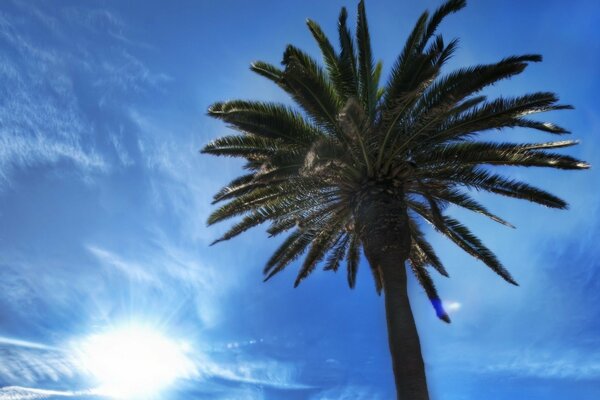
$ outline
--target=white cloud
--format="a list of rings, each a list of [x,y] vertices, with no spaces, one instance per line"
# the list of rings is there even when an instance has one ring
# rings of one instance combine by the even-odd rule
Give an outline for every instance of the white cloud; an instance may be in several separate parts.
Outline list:
[[[150,272],[150,268],[133,262],[126,261],[115,254],[98,247],[89,244],[86,249],[99,260],[103,264],[116,269],[123,274],[135,281],[157,285],[161,285],[160,280]]]
[[[99,74],[99,78],[94,82],[94,86],[106,88],[108,90],[135,91],[137,92],[159,87],[162,84],[173,79],[164,73],[153,73],[142,61],[123,49],[116,60],[105,61],[101,65],[102,73]]]
[[[0,400],[38,400],[59,397],[72,397],[85,395],[89,395],[89,392],[61,391],[40,389],[15,386],[6,387],[0,388]]]
[[[461,309],[462,305],[460,302],[454,301],[444,301],[443,304],[446,311],[450,313],[453,313]]]
[[[159,90],[172,78],[161,72],[155,72],[129,49],[137,42],[126,39],[127,28],[118,16],[106,10],[71,8],[48,15],[40,8],[31,5],[17,4],[18,13],[27,15],[26,20],[0,11],[0,104],[0,186],[7,185],[16,170],[39,166],[54,166],[63,161],[67,161],[88,180],[93,173],[105,173],[111,170],[106,154],[98,150],[107,144],[111,145],[115,155],[123,168],[132,165],[133,161],[122,141],[122,128],[118,135],[104,132],[107,119],[105,115],[101,124],[95,122],[98,116],[84,108],[89,96],[101,106],[110,99],[112,106],[118,105],[127,94]],[[30,32],[32,22],[45,31],[48,40],[41,44]],[[113,41],[98,51],[91,51],[90,40]],[[78,31],[77,42],[72,40],[73,33],[69,29]]]
[[[189,133],[189,127],[182,127],[176,134],[172,132],[178,128],[167,128],[165,122],[151,117],[135,109],[130,109],[129,117],[139,130],[140,138],[138,145],[144,165],[151,172],[150,176],[153,193],[152,197],[154,205],[157,210],[167,209],[177,215],[177,221],[182,224],[181,229],[184,235],[194,241],[211,242],[217,235],[216,231],[207,232],[204,218],[200,216],[209,214],[211,208],[212,192],[216,190],[214,186],[214,180],[220,180],[220,170],[208,171],[203,159],[197,151],[202,146],[196,133]]]
[[[254,387],[241,387],[243,388],[230,389],[226,390],[226,394],[217,397],[213,395],[211,398],[218,400],[262,400],[266,398],[262,389]]]
[[[144,291],[143,284],[160,289],[164,293],[177,294],[181,297],[183,292],[191,293],[199,317],[204,326],[210,327],[218,323],[220,314],[218,305],[220,300],[237,281],[222,269],[218,271],[214,268],[200,262],[198,254],[173,245],[163,236],[157,236],[153,242],[156,247],[150,246],[141,251],[142,256],[130,257],[122,256],[96,245],[90,245],[86,246],[89,252],[97,258],[102,264],[114,269],[137,284],[140,291]]]
[[[546,351],[538,349],[534,350],[502,355],[494,359],[494,361],[482,368],[482,372],[495,374],[500,373],[506,373],[516,375],[522,377],[532,377],[548,379],[587,379],[596,380],[600,379],[600,353],[593,351],[584,351],[580,349],[575,349],[564,351],[557,349]]]
[[[202,368],[203,373],[211,377],[217,377],[232,382],[268,387],[284,390],[295,390],[312,388],[311,386],[299,383],[297,377],[298,373],[298,369],[295,364],[282,362],[271,359],[260,358],[254,359],[239,360],[232,364],[211,362],[203,363],[199,363],[199,368]]]
[[[312,397],[311,400],[380,400],[384,398],[371,387],[358,386],[354,385],[347,385],[349,386],[337,387],[326,390]]]
[[[96,171],[105,172],[109,166],[89,142],[89,133],[92,129],[90,123],[83,117],[78,105],[77,95],[65,64],[69,58],[54,51],[37,46],[20,31],[22,27],[0,14],[0,43],[16,52],[16,56],[3,55],[0,65],[0,82],[1,86],[0,107],[0,185],[8,182],[13,169],[48,164],[55,164],[63,159],[69,161],[85,173]]]
[[[103,172],[107,170],[108,166],[102,157],[92,150],[88,152],[82,149],[81,144],[77,141],[58,141],[42,135],[38,134],[32,137],[26,137],[16,134],[11,134],[10,132],[0,128],[0,185],[3,182],[9,182],[9,175],[14,167],[25,168],[42,164],[54,164],[61,160],[68,160],[84,171],[98,171]]]
[[[0,345],[7,345],[28,348],[46,350],[56,350],[56,348],[42,344],[13,338],[5,337],[0,336]]]
[[[49,349],[37,347],[25,347],[20,344],[12,345],[9,343],[0,343],[0,376],[4,382],[27,383],[32,384],[41,381],[48,381],[57,382],[66,378],[72,377],[78,373],[78,368],[77,361],[74,357],[63,351],[58,349]]]
[[[118,134],[114,133],[110,134],[109,138],[114,148],[118,158],[121,164],[126,167],[133,165],[135,163],[122,142],[123,138],[123,127],[121,126]]]

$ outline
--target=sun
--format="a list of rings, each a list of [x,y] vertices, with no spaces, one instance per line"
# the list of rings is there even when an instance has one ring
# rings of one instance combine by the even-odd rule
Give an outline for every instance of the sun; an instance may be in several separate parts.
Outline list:
[[[194,364],[188,357],[190,348],[187,344],[170,339],[160,332],[144,326],[127,326],[103,333],[90,336],[85,339],[81,345],[82,359],[85,367],[100,385],[97,389],[99,394],[121,399],[145,399],[153,397],[173,383],[178,379],[192,376],[194,371]]]

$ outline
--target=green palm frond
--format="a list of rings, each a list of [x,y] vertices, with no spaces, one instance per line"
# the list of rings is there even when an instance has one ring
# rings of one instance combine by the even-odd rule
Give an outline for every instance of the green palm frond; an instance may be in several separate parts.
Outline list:
[[[399,98],[405,93],[415,90],[409,86],[410,81],[414,81],[413,77],[417,75],[413,71],[417,70],[418,63],[414,63],[415,59],[423,55],[419,52],[419,48],[422,38],[425,31],[429,13],[426,11],[421,15],[406,42],[404,48],[393,65],[386,87],[386,92],[385,99],[386,109],[394,108]]]
[[[358,7],[358,16],[356,33],[358,49],[358,63],[359,67],[358,72],[359,84],[361,97],[364,108],[369,119],[371,122],[375,118],[377,89],[375,81],[375,75],[373,58],[371,48],[371,43],[366,15],[364,0],[360,0]]]
[[[338,21],[338,30],[340,46],[341,50],[339,55],[340,65],[340,79],[346,95],[345,98],[354,97],[358,95],[358,83],[356,53],[352,36],[347,26],[347,10],[342,6]]]
[[[566,141],[528,144],[522,144],[468,141],[448,144],[435,147],[416,156],[414,160],[417,164],[426,168],[433,164],[442,168],[446,165],[477,165],[481,164],[515,166],[532,166],[565,169],[582,169],[589,168],[589,164],[576,159],[570,156],[542,151],[546,149],[571,146],[577,143],[576,141]]]
[[[213,197],[213,205],[221,201],[229,198],[234,197],[240,194],[246,193],[254,188],[250,185],[254,179],[254,175],[255,174],[251,173],[234,178],[231,182],[218,191]]]
[[[482,205],[477,202],[470,196],[454,188],[449,187],[447,188],[432,189],[430,193],[433,193],[435,199],[453,204],[463,208],[483,215],[503,225],[513,228],[515,228],[513,225],[489,211]]]
[[[293,287],[298,286],[302,280],[306,278],[315,268],[317,263],[320,262],[335,242],[339,234],[341,224],[343,223],[345,216],[336,215],[329,220],[325,229],[320,231],[317,237],[312,242],[311,247],[304,260],[304,262],[299,272]]]
[[[276,236],[293,228],[300,225],[304,228],[309,229],[314,229],[313,225],[319,224],[322,219],[342,208],[339,202],[331,200],[327,206],[316,201],[312,198],[308,198],[301,202],[296,202],[294,208],[288,208],[286,211],[282,212],[276,217],[267,231],[271,237]]]
[[[463,225],[453,218],[445,216],[437,217],[435,211],[423,204],[413,201],[409,201],[410,208],[415,211],[428,222],[432,224],[438,231],[447,237],[467,253],[475,258],[480,260],[496,273],[508,282],[514,285],[518,285],[507,270],[503,266],[494,254],[474,235]]]
[[[415,221],[411,219],[410,221],[410,229],[412,241],[412,246],[415,252],[422,253],[425,263],[432,266],[437,272],[446,277],[449,277],[449,275],[433,248],[427,241],[424,235]],[[412,247],[411,251],[413,251]]]
[[[458,167],[442,180],[457,183],[476,190],[481,190],[509,197],[526,200],[532,202],[552,208],[567,209],[567,203],[563,200],[552,194],[544,190],[514,179],[510,179],[490,172],[481,168],[462,168]],[[444,171],[439,171],[443,175]]]
[[[424,47],[425,43],[432,37],[445,17],[451,14],[459,11],[466,6],[466,0],[451,0],[447,1],[436,10],[431,16],[427,22],[423,37],[421,40],[421,47]]]
[[[330,255],[325,266],[324,265],[324,270],[331,270],[335,272],[338,270],[340,264],[345,257],[348,247],[351,236],[345,232],[341,232],[335,244],[332,248]]]
[[[443,307],[442,302],[432,279],[425,267],[426,263],[422,255],[417,252],[411,252],[408,259],[409,264],[413,273],[420,285],[424,290],[435,310],[438,318],[450,324],[450,319]]]
[[[216,103],[209,107],[208,115],[222,120],[238,130],[258,136],[275,139],[282,139],[285,143],[303,145],[310,143],[317,137],[324,136],[321,131],[306,121],[302,115],[289,107],[274,103],[238,100],[234,101]]]
[[[271,64],[261,61],[256,61],[251,64],[250,69],[254,72],[272,81],[281,87],[285,90],[285,87],[280,83],[283,78],[283,71],[279,68]]]
[[[287,146],[281,141],[254,136],[246,135],[237,135],[233,136],[225,136],[218,138],[206,145],[202,152],[204,153],[223,156],[242,157],[269,157],[281,152],[293,152],[294,148]]]
[[[411,140],[411,145],[414,147],[445,142],[451,140],[464,140],[475,134],[486,130],[519,127],[527,127],[555,134],[569,133],[564,129],[550,123],[541,123],[537,124],[522,118],[530,114],[572,108],[571,106],[555,104],[558,100],[553,93],[542,92],[514,98],[501,98],[483,104],[459,115],[448,119],[433,132],[428,134],[426,139],[421,141]],[[414,133],[413,138],[419,138]],[[404,148],[409,147],[404,144]]]
[[[316,237],[319,231],[313,230],[306,231],[298,229],[288,236],[288,237],[280,246],[269,260],[263,271],[265,275],[264,281],[268,280],[281,271],[289,264],[300,256]]]
[[[507,79],[524,71],[528,62],[540,62],[542,58],[538,55],[525,55],[523,56],[506,58],[497,63],[466,68],[462,68],[458,70],[440,78],[430,86],[415,109],[422,112],[431,109],[435,109],[441,105],[450,105],[457,104],[466,97],[478,93],[486,87],[494,84],[501,80]]]
[[[361,243],[360,245],[360,240],[357,235],[352,235],[349,246],[347,254],[347,276],[348,284],[350,288],[354,288],[356,283],[356,278],[358,270],[360,251]]]
[[[314,121],[315,123],[333,133],[337,130],[336,123],[336,117],[341,107],[341,102],[323,70],[314,59],[296,47],[289,45],[284,53],[282,64],[285,66],[283,77],[283,83],[292,97],[306,112]]]
[[[278,206],[294,208],[298,204],[305,200],[309,201],[326,203],[335,200],[335,193],[316,190],[313,185],[314,181],[309,179],[298,179],[296,180],[258,188],[248,193],[243,194],[223,205],[216,210],[209,216],[208,223],[210,225],[242,214],[246,212],[251,212],[256,209],[263,206]]]
[[[314,21],[307,19],[307,25],[310,31],[318,45],[321,51],[322,57],[327,69],[328,75],[336,88],[338,96],[345,100],[345,93],[341,79],[340,63],[334,47],[318,24]]]

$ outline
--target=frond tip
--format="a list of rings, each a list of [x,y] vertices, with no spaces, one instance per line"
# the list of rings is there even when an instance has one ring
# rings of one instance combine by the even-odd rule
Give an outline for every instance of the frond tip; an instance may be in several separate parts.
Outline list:
[[[435,299],[430,299],[431,302],[439,319],[447,323],[451,323],[451,320],[444,308],[442,302],[439,298],[433,298]]]

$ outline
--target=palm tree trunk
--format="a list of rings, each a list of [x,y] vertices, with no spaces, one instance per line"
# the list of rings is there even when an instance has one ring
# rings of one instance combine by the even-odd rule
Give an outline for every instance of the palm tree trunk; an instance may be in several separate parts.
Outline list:
[[[425,400],[429,399],[423,360],[418,333],[408,299],[406,281],[406,270],[403,262],[400,263],[396,261],[393,268],[382,267],[389,346],[391,354],[397,392],[397,399],[402,400]]]
[[[400,191],[378,190],[376,195],[365,196],[357,207],[356,216],[357,225],[366,256],[371,267],[381,275],[385,299],[389,346],[391,355],[398,400],[429,400],[424,365],[419,338],[409,301],[407,291],[407,280],[405,263],[409,253],[411,241],[406,208]]]

